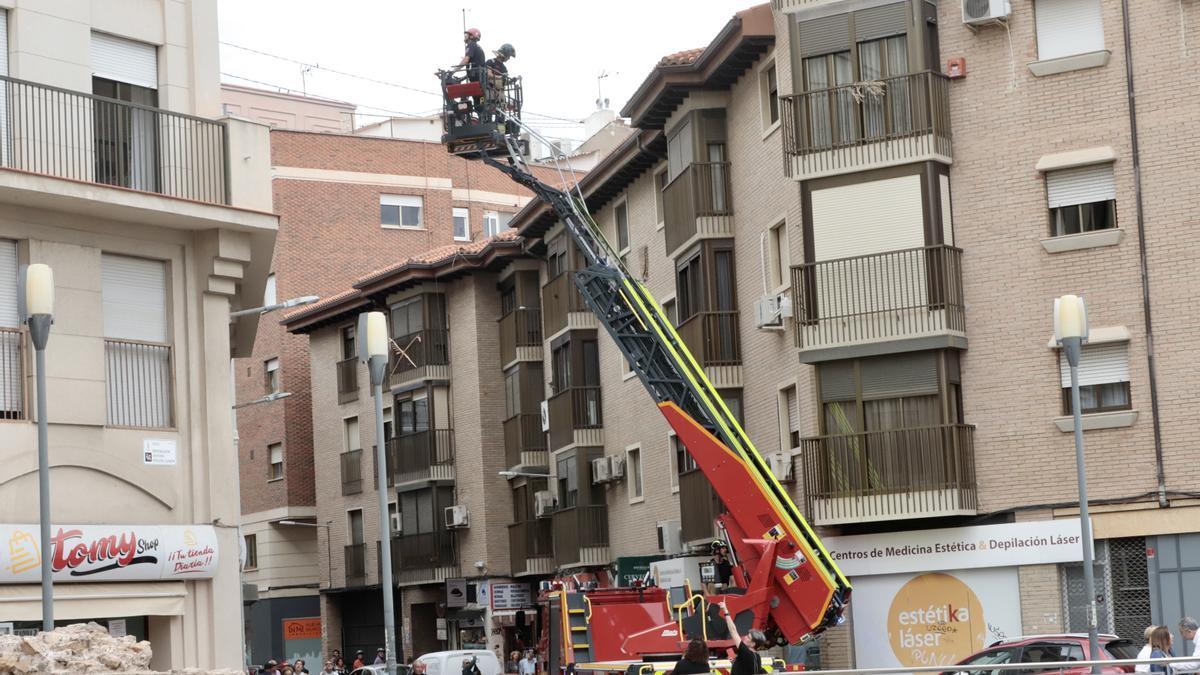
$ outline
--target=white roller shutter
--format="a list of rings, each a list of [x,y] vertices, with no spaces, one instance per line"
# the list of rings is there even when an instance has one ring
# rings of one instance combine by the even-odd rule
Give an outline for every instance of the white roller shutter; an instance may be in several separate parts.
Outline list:
[[[1120,342],[1095,345],[1085,345],[1082,350],[1079,368],[1079,382],[1080,386],[1129,382],[1128,343]],[[1069,365],[1064,354],[1060,354],[1060,379],[1062,388],[1069,388],[1071,383]]]
[[[7,11],[0,9],[0,75],[8,76],[8,50]]]
[[[920,175],[906,176],[812,191],[811,198],[815,261],[820,261],[915,248],[925,246]]]
[[[126,39],[98,32],[93,32],[91,42],[91,65],[94,76],[156,90],[158,81],[157,64],[157,47],[153,45]]]
[[[1047,172],[1046,178],[1048,205],[1052,208],[1112,200],[1116,198],[1115,184],[1111,164],[1100,164]]]
[[[111,254],[102,254],[102,296],[105,337],[112,338],[163,343],[167,342],[166,309],[166,268],[164,262]]]
[[[18,307],[18,263],[16,242],[9,240],[0,240],[0,327],[11,328],[19,326]]]
[[[1104,50],[1103,24],[1100,0],[1037,0],[1034,6],[1039,60],[1046,60]]]
[[[788,431],[798,433],[800,429],[800,416],[799,405],[796,387],[788,387],[785,391],[788,419]]]

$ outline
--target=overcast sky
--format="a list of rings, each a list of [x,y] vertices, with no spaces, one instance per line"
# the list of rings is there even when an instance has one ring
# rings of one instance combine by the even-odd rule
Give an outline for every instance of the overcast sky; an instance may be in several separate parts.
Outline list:
[[[550,136],[580,138],[581,128],[574,124],[595,110],[599,74],[610,73],[599,82],[604,97],[611,100],[610,107],[618,111],[663,54],[706,45],[735,12],[753,4],[750,0],[616,0],[581,2],[566,0],[510,0],[506,2],[420,2],[404,0],[219,0],[222,81],[250,86],[275,87],[348,101],[361,107],[359,112],[429,114],[441,105],[433,70],[458,62],[462,54],[463,8],[468,26],[480,28],[487,54],[506,41],[518,50],[509,71],[524,77],[526,119]],[[306,67],[286,59],[320,66],[302,74]]]

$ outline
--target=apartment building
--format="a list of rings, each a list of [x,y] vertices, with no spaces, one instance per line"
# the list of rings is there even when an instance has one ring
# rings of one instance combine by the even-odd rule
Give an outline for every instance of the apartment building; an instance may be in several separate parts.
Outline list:
[[[0,467],[0,499],[4,504],[0,620],[10,632],[41,629],[40,560],[51,555],[55,572],[54,617],[58,624],[93,621],[152,643],[152,669],[240,668],[241,650],[237,471],[231,414],[230,357],[250,354],[258,317],[230,324],[230,310],[257,305],[265,286],[277,226],[269,189],[267,127],[220,117],[215,0],[163,0],[135,3],[52,3],[5,0],[0,3],[0,373]],[[19,268],[45,262],[54,270],[56,304],[45,358],[53,550],[38,550],[38,457],[33,346],[17,312]]]
[[[470,246],[506,230],[509,219],[529,201],[529,193],[492,169],[447,155],[440,143],[334,133],[321,120],[344,119],[346,104],[225,86],[226,108],[237,104],[241,113],[271,112],[259,120],[276,125],[276,117],[295,121],[297,128],[272,127],[270,135],[274,209],[280,214],[280,231],[263,305],[309,295],[327,298],[339,294],[369,270],[382,269],[441,246]],[[244,580],[257,589],[246,597],[246,624],[253,664],[284,654],[320,658],[312,641],[290,648],[284,632],[284,622],[322,617],[320,594],[331,589],[331,570],[321,559],[331,540],[339,540],[341,516],[332,525],[320,509],[319,455],[342,446],[320,446],[321,419],[314,419],[308,339],[287,333],[274,314],[260,323],[254,354],[235,363],[238,431],[243,521],[249,555]],[[351,345],[339,365],[340,387],[349,393],[367,384],[357,375]],[[340,495],[340,482],[331,479],[323,488]],[[327,638],[334,646],[342,638],[336,625]],[[381,611],[362,614],[378,624]],[[381,639],[373,639],[362,647],[374,650]],[[369,396],[352,405],[369,407]],[[375,427],[364,423],[364,434]]]

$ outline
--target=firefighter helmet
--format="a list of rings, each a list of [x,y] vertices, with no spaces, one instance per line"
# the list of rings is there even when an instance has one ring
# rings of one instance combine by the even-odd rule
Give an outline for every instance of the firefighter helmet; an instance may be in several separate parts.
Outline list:
[[[510,43],[505,43],[498,48],[495,53],[506,58],[515,58],[515,49]]]
[[[477,41],[481,39],[481,32],[476,28],[469,28],[464,31],[465,35],[470,39]]]

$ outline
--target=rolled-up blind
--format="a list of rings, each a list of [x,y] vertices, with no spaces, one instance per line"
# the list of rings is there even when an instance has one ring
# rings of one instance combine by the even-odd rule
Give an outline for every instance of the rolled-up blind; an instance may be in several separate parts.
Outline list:
[[[1036,0],[1034,8],[1039,60],[1045,60],[1104,50],[1104,38],[1101,0]]]
[[[909,3],[905,1],[857,11],[854,15],[855,31],[856,40],[860,42],[900,34],[906,33],[909,25]]]
[[[1079,386],[1129,382],[1128,343],[1121,342],[1083,346],[1079,367]],[[1071,383],[1069,365],[1065,355],[1060,354],[1060,379],[1062,388],[1069,388]]]
[[[864,400],[935,394],[938,394],[937,371],[934,353],[929,351],[900,354],[864,360],[861,367],[862,395]]]
[[[849,14],[840,14],[799,22],[798,29],[801,56],[805,57],[841,51],[849,50],[851,43],[849,29]]]
[[[106,253],[102,255],[102,299],[105,337],[132,340],[163,343],[167,342],[166,308],[166,268],[163,262]]]
[[[1112,164],[1098,164],[1061,170],[1047,172],[1046,177],[1048,205],[1053,208],[1113,200],[1116,198]]]
[[[157,47],[153,45],[126,39],[99,32],[92,32],[90,56],[93,75],[102,78],[152,89],[156,89],[158,81],[157,66]]]

